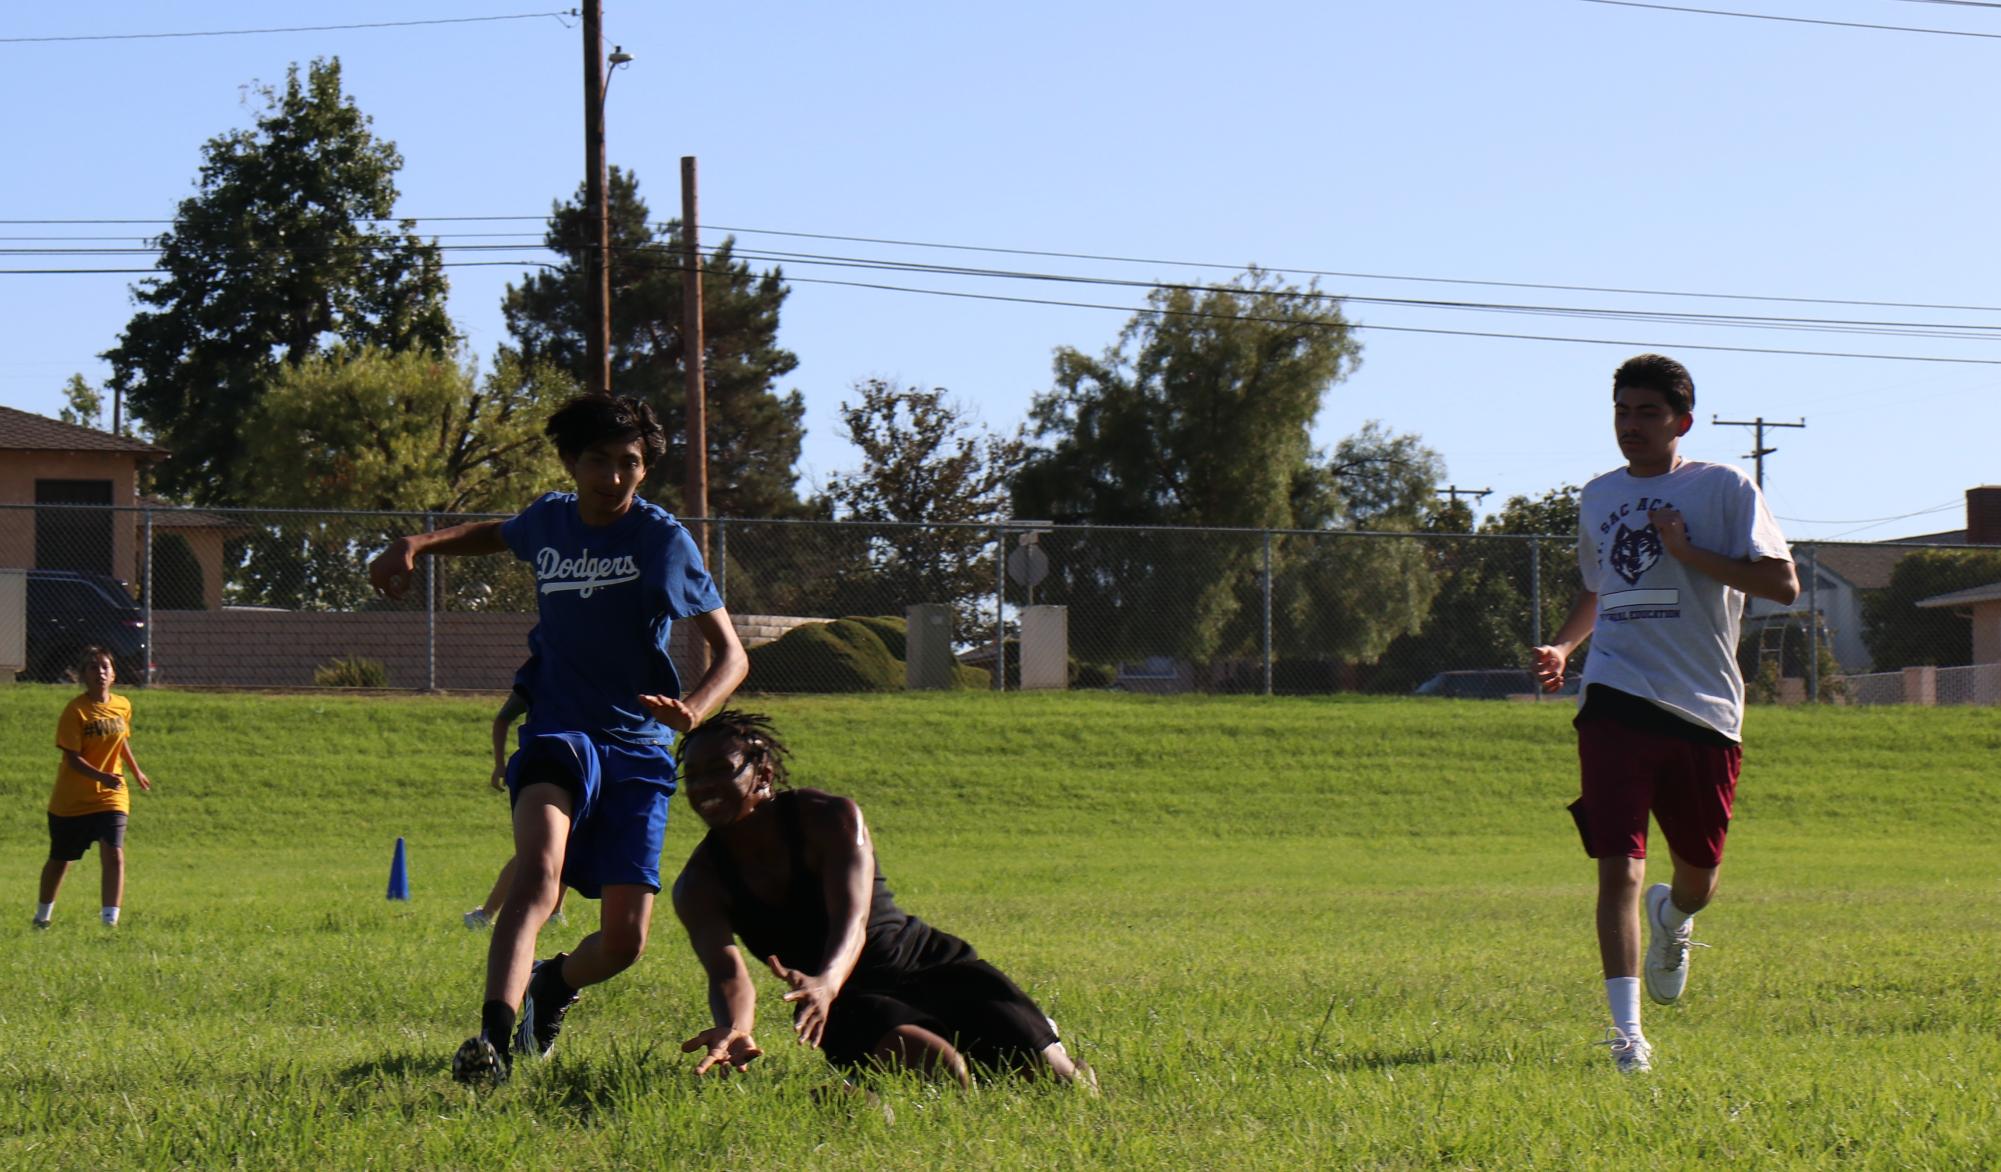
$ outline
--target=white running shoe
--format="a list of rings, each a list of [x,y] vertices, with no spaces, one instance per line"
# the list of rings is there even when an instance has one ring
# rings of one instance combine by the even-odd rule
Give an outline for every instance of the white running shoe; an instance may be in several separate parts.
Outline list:
[[[1649,935],[1643,966],[1645,987],[1653,1001],[1662,1004],[1671,1004],[1677,1001],[1686,987],[1690,954],[1693,918],[1686,920],[1679,928],[1670,930],[1664,925],[1663,916],[1671,903],[1671,887],[1666,884],[1656,884],[1647,889],[1644,904]]]
[[[1616,1027],[1608,1027],[1606,1038],[1596,1044],[1610,1047],[1615,1066],[1621,1074],[1632,1074],[1651,1072],[1651,1058],[1653,1047],[1641,1034],[1626,1035]]]
[[[476,907],[464,914],[463,919],[466,928],[470,930],[476,930],[488,928],[492,922],[483,907]]]

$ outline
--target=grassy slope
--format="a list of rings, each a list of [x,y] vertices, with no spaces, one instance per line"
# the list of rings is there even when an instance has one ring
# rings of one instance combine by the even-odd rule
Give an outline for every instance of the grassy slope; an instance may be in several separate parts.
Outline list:
[[[138,755],[160,784],[134,811],[126,926],[112,934],[94,924],[95,857],[73,872],[50,933],[27,930],[61,690],[0,688],[0,892],[16,892],[0,1017],[0,1165],[208,1164],[565,1167],[720,1160],[732,1166],[1589,1166],[1726,1164],[1996,1166],[2000,1048],[1993,950],[2001,890],[1991,870],[2001,718],[1984,710],[1757,712],[1722,898],[1705,917],[1686,1004],[1648,1014],[1661,1065],[1649,1080],[1615,1080],[1594,1039],[1603,1015],[1588,924],[1590,874],[1562,808],[1575,786],[1563,706],[1420,702],[954,695],[764,700],[796,747],[795,780],[856,796],[874,825],[884,868],[907,908],[967,937],[1035,994],[1104,1077],[1101,1101],[1016,1085],[962,1097],[907,1083],[884,1088],[896,1120],[812,1100],[826,1068],[790,1045],[767,983],[761,1072],[731,1085],[693,1082],[673,1044],[705,1023],[698,975],[669,913],[639,968],[587,995],[556,1062],[483,1099],[451,1085],[444,1061],[475,1020],[484,941],[457,924],[506,855],[504,800],[485,789],[486,700],[135,694]],[[416,898],[406,906],[381,898],[395,836],[408,836]],[[694,841],[694,819],[677,807],[665,856],[669,872]]]

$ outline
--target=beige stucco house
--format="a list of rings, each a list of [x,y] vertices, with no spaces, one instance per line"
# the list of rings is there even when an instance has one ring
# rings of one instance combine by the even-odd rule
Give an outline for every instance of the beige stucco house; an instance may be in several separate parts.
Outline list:
[[[221,605],[223,542],[239,525],[215,514],[181,509],[138,495],[142,469],[169,456],[167,450],[146,442],[0,405],[0,568],[64,569],[98,573],[126,581],[136,598],[145,573],[144,538],[149,518],[156,543],[165,534],[184,539],[201,570],[201,598],[209,610]]]

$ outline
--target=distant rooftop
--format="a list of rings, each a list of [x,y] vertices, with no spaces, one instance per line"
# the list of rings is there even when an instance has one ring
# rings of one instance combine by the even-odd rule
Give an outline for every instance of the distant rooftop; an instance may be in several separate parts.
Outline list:
[[[125,452],[147,457],[164,458],[170,453],[165,449],[140,440],[65,422],[9,407],[0,406],[0,450],[68,452],[84,451]]]

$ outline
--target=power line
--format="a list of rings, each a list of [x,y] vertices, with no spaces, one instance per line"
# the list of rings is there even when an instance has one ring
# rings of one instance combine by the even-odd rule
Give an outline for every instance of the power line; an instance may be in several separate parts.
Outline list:
[[[1983,326],[1944,327],[1917,323],[1853,323],[1827,319],[1786,319],[1591,309],[1587,307],[1540,306],[1430,301],[1312,293],[1302,296],[1402,308],[1450,309],[1668,324],[1802,330],[1820,332],[1986,340]],[[1353,328],[1450,336],[1478,337],[1788,355],[1999,365],[2001,360],[1922,355],[1898,355],[1685,343],[1666,344],[1499,331],[1480,331],[1354,322]],[[1165,288],[1204,293],[1207,287],[1166,285],[1115,278],[1094,278],[943,266],[920,267],[909,263],[839,258],[806,261],[914,274],[1031,279],[1127,288]],[[1212,317],[1248,317],[1044,298],[1021,297],[800,276],[785,278],[797,282],[992,301],[1109,310],[1129,313],[1154,312]],[[0,269],[0,275],[146,275],[156,269],[50,268]],[[444,267],[556,267],[552,262],[517,256],[490,261],[440,261]],[[516,251],[521,245],[448,245],[454,251]],[[642,245],[637,251],[673,252],[658,245]],[[129,250],[107,250],[109,254],[129,254]],[[1282,323],[1286,319],[1247,318]]]
[[[1637,0],[1580,0],[1578,2],[1652,10],[1814,25],[1988,39],[2001,39],[2001,33],[1989,33],[1970,31],[1843,21],[1679,6],[1641,2]]]
[[[2001,307],[1969,305],[1672,290],[1407,275],[1273,266],[1268,270],[1276,274],[1364,280],[1377,280],[1639,296],[1661,296],[1803,304],[1843,305],[1880,308],[1906,308],[2001,313]],[[861,243],[1163,266],[1241,271],[1244,265],[1030,249],[904,240],[885,238],[711,225],[715,231],[751,235],[771,235]]]
[[[12,37],[0,37],[0,44],[87,42],[217,37],[411,27],[570,17],[577,16],[577,10],[550,12],[325,25],[147,33]]]
[[[2001,306],[1969,304],[1751,294],[1410,275],[1306,268],[1293,266],[1271,266],[1265,270],[1279,276],[1299,276],[1575,292],[1757,302],[1991,313],[2001,313]],[[909,247],[1230,271],[1242,271],[1244,265],[1078,252],[909,240],[866,236],[710,225],[713,231],[745,235],[768,235]],[[547,215],[486,215],[478,216],[414,216],[361,218],[356,222],[387,223],[502,222],[547,221]],[[172,224],[171,219],[0,219],[0,225],[56,226],[71,225]]]
[[[1955,340],[1993,341],[2001,325],[1733,314],[1696,313],[1687,311],[1387,297],[1365,294],[1295,290],[1292,296],[1325,302],[1404,309],[1513,314],[1593,320]],[[1201,293],[1210,287],[1136,279],[936,264],[880,258],[748,249],[735,252],[736,258],[778,264],[798,264],[915,274],[1045,282],[1136,289],[1162,289]],[[400,240],[316,246],[239,244],[223,250],[249,256],[323,255],[405,248]],[[162,251],[156,246],[114,248],[0,248],[0,256],[71,257],[151,256]],[[438,253],[550,251],[554,246],[511,243],[434,243]],[[679,252],[656,244],[621,247],[626,254],[672,254],[673,263],[679,263]]]
[[[1644,341],[1391,325],[1362,322],[1344,322],[1341,328],[1430,335],[1611,346],[1646,350],[1683,350],[1943,364],[2001,366],[2001,360],[1930,355],[1903,355],[1736,346],[1697,343]],[[784,279],[793,283],[857,288],[959,299],[1086,309],[1198,319],[1251,321],[1265,324],[1302,325],[1299,320],[1142,306],[1121,305],[903,286],[828,278],[789,276]],[[130,275],[153,273],[153,269],[0,269],[0,275],[25,273],[51,275],[84,274]],[[499,260],[441,262],[441,267],[560,267],[554,262],[524,257]],[[727,270],[704,270],[728,276]]]

